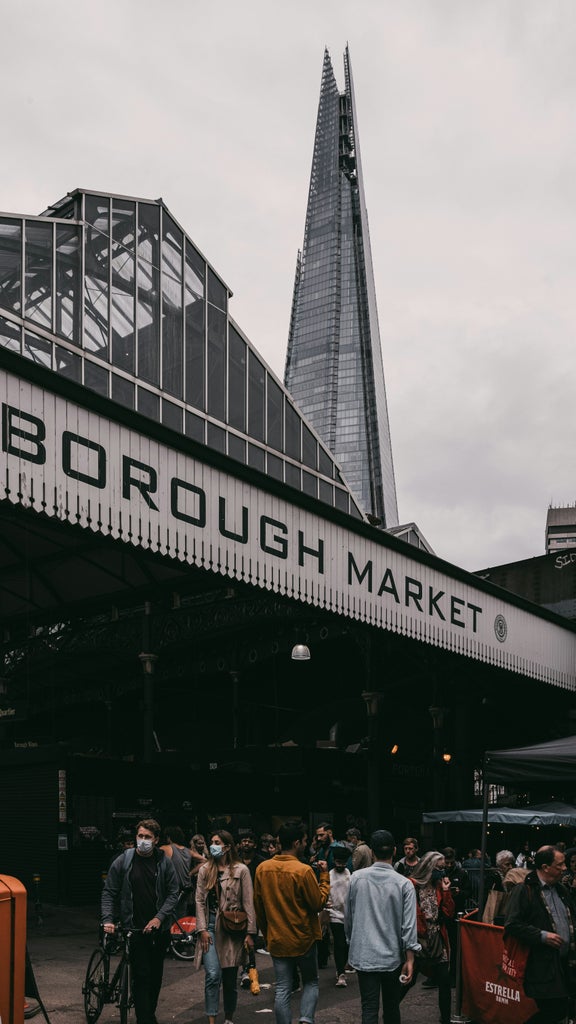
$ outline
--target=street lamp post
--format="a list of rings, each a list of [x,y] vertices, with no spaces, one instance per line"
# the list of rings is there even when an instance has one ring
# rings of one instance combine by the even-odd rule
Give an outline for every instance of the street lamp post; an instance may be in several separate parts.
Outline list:
[[[368,808],[368,819],[370,831],[378,828],[380,821],[380,763],[379,740],[379,708],[383,694],[378,691],[362,691],[362,697],[365,701],[368,720],[367,778]]]

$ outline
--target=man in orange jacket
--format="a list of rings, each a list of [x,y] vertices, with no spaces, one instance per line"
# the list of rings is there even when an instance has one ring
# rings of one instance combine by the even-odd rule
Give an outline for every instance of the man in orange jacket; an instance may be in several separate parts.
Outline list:
[[[318,878],[312,868],[301,859],[305,856],[307,838],[306,827],[302,822],[288,821],[279,828],[280,853],[259,866],[255,876],[254,901],[258,925],[266,941],[266,947],[272,956],[276,979],[275,1014],[277,1024],[291,1024],[292,1019],[290,1005],[295,967],[299,968],[302,980],[302,990],[299,1019],[302,1024],[313,1024],[318,997],[318,971],[316,942],[322,935],[318,915],[328,899],[330,884],[326,861],[317,862]]]

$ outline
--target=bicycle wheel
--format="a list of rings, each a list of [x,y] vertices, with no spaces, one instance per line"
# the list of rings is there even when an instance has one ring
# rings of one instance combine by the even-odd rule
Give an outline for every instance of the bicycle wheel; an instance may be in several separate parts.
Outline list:
[[[130,988],[131,978],[130,966],[129,962],[125,960],[122,967],[122,971],[118,985],[118,1003],[120,1015],[120,1024],[128,1024],[129,1011],[132,1005]]]
[[[183,960],[192,960],[195,955],[195,933],[173,933],[170,937],[170,946],[171,950],[176,957]]]
[[[95,1024],[99,1017],[105,1004],[108,973],[108,960],[102,949],[98,949],[93,952],[89,962],[82,991],[84,996],[84,1006],[85,1014],[88,1024]]]

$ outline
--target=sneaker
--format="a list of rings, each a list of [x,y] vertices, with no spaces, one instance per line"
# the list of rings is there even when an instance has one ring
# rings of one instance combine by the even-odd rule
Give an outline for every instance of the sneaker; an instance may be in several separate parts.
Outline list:
[[[240,981],[240,987],[244,989],[250,989],[250,979],[247,971],[244,971],[241,976]]]
[[[438,987],[437,983],[434,979],[430,978],[423,981],[422,986],[423,989],[434,989]]]
[[[336,977],[338,978],[337,979],[335,985],[335,987],[347,987],[347,981],[345,977],[344,973],[343,973]]]
[[[260,948],[256,950],[257,953],[265,955],[270,955],[269,951],[267,949],[263,948]],[[226,1024],[226,1022],[223,1023]]]
[[[348,974],[352,974],[356,973],[356,969],[355,969],[348,964],[347,964],[345,968],[345,973]]]

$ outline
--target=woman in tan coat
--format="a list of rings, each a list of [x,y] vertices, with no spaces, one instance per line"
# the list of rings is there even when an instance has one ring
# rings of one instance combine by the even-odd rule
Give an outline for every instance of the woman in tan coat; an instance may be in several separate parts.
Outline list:
[[[241,963],[243,946],[254,947],[253,937],[257,931],[253,901],[252,883],[248,867],[240,862],[233,838],[226,830],[212,834],[207,862],[199,868],[196,896],[196,926],[198,937],[197,957],[202,959],[205,971],[205,1006],[209,1024],[214,1024],[219,1005],[219,990],[222,983],[225,1024],[232,1024],[237,1001],[237,983],[238,967]],[[246,929],[234,932],[227,931],[224,924],[224,913],[230,911],[244,912],[246,916]]]

